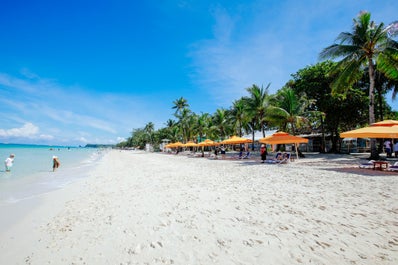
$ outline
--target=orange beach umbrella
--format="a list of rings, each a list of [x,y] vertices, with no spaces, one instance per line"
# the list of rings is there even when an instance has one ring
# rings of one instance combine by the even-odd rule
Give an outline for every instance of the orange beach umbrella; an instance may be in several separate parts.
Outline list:
[[[182,145],[185,147],[194,147],[198,145],[192,141],[188,141],[188,142]]]
[[[269,144],[291,144],[308,143],[308,139],[292,135],[289,134],[285,132],[277,132],[267,137],[259,139],[259,142]]]
[[[297,145],[300,143],[308,143],[308,139],[288,134],[289,133],[283,132],[276,132],[270,136],[263,138],[259,139],[260,144],[261,143],[272,144],[294,144],[295,146],[296,152],[296,156],[298,159],[298,154]]]
[[[398,125],[390,126],[382,126],[378,125],[374,126],[373,125],[371,126],[362,128],[354,130],[341,133],[340,136],[342,138],[398,138]]]
[[[234,136],[231,137],[221,142],[221,144],[236,144],[251,143],[252,141],[252,140],[245,138]]]
[[[202,142],[197,145],[200,146],[215,146],[220,144],[217,142],[215,142],[209,139],[207,139]]]
[[[378,126],[391,127],[397,125],[398,125],[398,121],[396,120],[386,120],[378,122],[372,124],[371,126],[373,127],[374,126]]]
[[[165,146],[168,148],[174,148],[183,146],[184,145],[180,142],[174,142],[176,143],[171,143]]]

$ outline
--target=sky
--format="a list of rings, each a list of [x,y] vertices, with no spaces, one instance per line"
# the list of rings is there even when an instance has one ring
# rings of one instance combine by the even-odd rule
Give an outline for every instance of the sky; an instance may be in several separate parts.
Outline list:
[[[112,0],[70,0],[66,1],[40,0],[33,1],[3,0],[0,11],[0,142],[59,145],[114,144],[127,139],[135,128],[142,128],[149,122],[155,123],[155,130],[164,127],[167,119],[174,119],[173,101],[181,97],[186,98],[192,112],[213,114],[218,108],[229,108],[233,101],[247,95],[246,89],[254,84],[265,87],[270,84],[269,93],[273,94],[291,79],[291,75],[303,68],[318,63],[321,50],[334,43],[339,33],[351,31],[354,18],[363,10],[371,12],[371,19],[378,23],[388,24],[398,19],[398,6],[395,0],[300,0],[248,0],[244,1],[230,0],[211,1],[203,0],[148,0],[144,1]],[[389,101],[394,110],[398,110],[398,101]]]

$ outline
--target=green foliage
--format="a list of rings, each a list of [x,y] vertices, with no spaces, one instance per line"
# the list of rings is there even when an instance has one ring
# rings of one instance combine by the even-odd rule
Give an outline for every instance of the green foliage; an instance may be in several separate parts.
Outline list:
[[[294,90],[286,86],[279,90],[276,95],[273,96],[271,100],[271,105],[268,109],[268,119],[271,123],[276,125],[285,131],[290,132],[293,134],[297,133],[299,128],[305,127],[309,125],[309,121],[307,117],[309,113],[308,107],[314,103],[314,101],[310,100],[306,97],[305,93],[297,94]]]
[[[246,88],[247,95],[235,100],[230,108],[219,108],[212,115],[207,113],[196,114],[190,110],[188,102],[183,96],[175,100],[172,107],[175,111],[174,116],[176,120],[169,119],[163,128],[155,130],[154,123],[150,122],[140,129],[134,129],[130,137],[124,142],[117,144],[121,147],[131,146],[143,148],[146,143],[150,143],[156,148],[164,138],[173,142],[193,140],[207,138],[215,140],[224,139],[232,135],[241,135],[245,133],[253,133],[257,130],[264,130],[268,128],[274,128],[294,133],[319,132],[320,126],[337,137],[338,131],[351,129],[358,124],[368,123],[366,116],[374,115],[375,89],[377,93],[376,98],[380,110],[376,111],[378,117],[392,118],[397,119],[398,113],[392,112],[384,98],[387,90],[393,90],[393,98],[398,91],[398,54],[397,50],[398,44],[387,35],[383,23],[377,25],[370,20],[370,13],[361,13],[354,21],[352,32],[344,32],[339,35],[336,43],[324,49],[319,56],[323,59],[341,59],[336,62],[326,61],[298,70],[287,84],[273,95],[268,94],[269,84],[264,88],[256,85]],[[378,80],[378,73],[382,73],[385,78]]]
[[[371,16],[369,12],[361,12],[354,21],[352,32],[344,32],[339,35],[337,39],[340,43],[326,47],[320,54],[320,58],[324,59],[331,58],[342,58],[331,72],[333,74],[337,74],[331,85],[334,92],[340,93],[349,90],[355,83],[359,81],[363,74],[364,68],[367,67],[369,75],[369,124],[375,123],[375,97],[374,93],[375,85],[375,70],[377,69],[382,72],[388,77],[392,79],[397,79],[398,75],[398,62],[397,58],[398,54],[397,46],[397,42],[390,38],[388,32],[383,23],[377,24],[369,19]],[[371,158],[378,158],[375,141],[371,141]]]
[[[382,72],[388,77],[392,79],[397,79],[398,75],[398,44],[394,40],[390,38],[386,29],[383,23],[377,24],[370,20],[371,15],[367,12],[361,12],[354,21],[352,32],[342,32],[337,39],[338,43],[325,48],[320,54],[320,59],[335,58],[342,58],[329,73],[335,77],[331,84],[334,93],[346,93],[354,84],[360,80],[366,67],[369,74],[369,124],[375,122],[374,113],[374,90],[375,68]]]
[[[349,127],[353,124],[363,123],[367,115],[367,96],[358,88],[351,88],[341,93],[333,92],[330,85],[335,77],[336,76],[330,73],[331,69],[335,69],[336,63],[329,61],[325,61],[312,66],[309,66],[292,75],[293,79],[288,84],[297,94],[306,93],[307,97],[316,101],[308,106],[308,110],[313,111],[318,111],[318,122],[314,121],[313,124],[312,130],[318,131],[321,124],[320,123],[320,114],[323,114],[327,128],[331,131],[338,131],[339,126],[345,127]],[[345,114],[350,112],[350,115]]]

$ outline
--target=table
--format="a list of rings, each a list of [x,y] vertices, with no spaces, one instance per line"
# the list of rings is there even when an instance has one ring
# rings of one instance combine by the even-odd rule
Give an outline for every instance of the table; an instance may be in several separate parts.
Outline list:
[[[376,161],[374,162],[373,163],[373,170],[376,170],[377,169],[381,171],[384,169],[387,169],[389,165],[389,163],[385,161]]]

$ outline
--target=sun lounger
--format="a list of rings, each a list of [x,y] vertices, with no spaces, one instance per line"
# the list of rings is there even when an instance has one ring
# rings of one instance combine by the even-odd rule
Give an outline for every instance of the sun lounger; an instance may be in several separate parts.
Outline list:
[[[360,163],[359,168],[369,169],[373,169],[374,167],[374,163],[375,161],[373,160],[371,160],[366,163],[361,164]]]
[[[398,171],[398,162],[395,162],[394,165],[388,167],[387,170],[390,171]]]
[[[291,154],[289,153],[285,153],[282,157],[282,159],[278,160],[277,159],[277,163],[282,164],[290,162],[290,160]]]
[[[218,156],[214,154],[212,154],[207,158],[213,160],[217,160],[218,158]]]
[[[282,156],[283,156],[281,152],[278,152],[273,159],[268,159],[263,162],[268,163],[275,164],[282,160]]]
[[[249,159],[251,154],[250,152],[247,152],[245,156],[244,154],[243,158],[242,156],[241,159]]]

